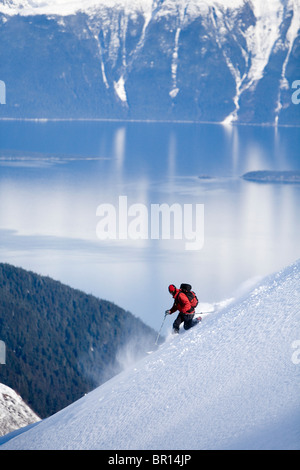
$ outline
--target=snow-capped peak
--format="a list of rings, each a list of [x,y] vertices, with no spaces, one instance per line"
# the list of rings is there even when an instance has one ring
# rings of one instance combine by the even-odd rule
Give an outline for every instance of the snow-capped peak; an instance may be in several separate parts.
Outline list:
[[[148,12],[157,8],[158,4],[158,0],[73,0],[54,0],[50,2],[49,0],[2,0],[0,3],[0,12],[9,15],[19,14],[24,16],[38,14],[55,14],[63,16],[74,14],[79,11],[86,11],[98,7],[116,7],[118,6],[127,10],[136,10]],[[242,6],[246,0],[166,0],[162,6],[165,9],[177,9],[181,7],[186,7],[199,10],[207,7],[216,4],[225,8],[236,8]],[[253,0],[254,3],[261,1],[259,0]]]
[[[2,0],[0,3],[0,12],[10,15],[20,14],[25,16],[29,15],[50,14],[65,16],[74,14],[79,11],[85,11],[98,6],[110,7],[123,6],[130,4],[131,8],[143,8],[154,2],[151,0],[132,0],[129,2],[126,0],[55,0],[51,1],[35,0]]]

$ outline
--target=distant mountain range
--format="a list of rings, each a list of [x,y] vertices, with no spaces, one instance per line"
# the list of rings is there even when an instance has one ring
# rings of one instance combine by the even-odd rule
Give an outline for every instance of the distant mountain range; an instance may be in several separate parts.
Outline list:
[[[49,278],[6,264],[0,264],[0,339],[6,343],[6,365],[0,365],[0,382],[10,387],[19,394],[36,414],[43,418],[63,408],[122,370],[122,363],[128,354],[134,360],[142,357],[149,349],[153,349],[156,333],[139,319],[112,303],[71,288]]]
[[[0,5],[0,78],[6,85],[6,104],[0,105],[0,117],[30,118],[103,119],[182,120],[224,122],[282,124],[299,124],[299,106],[292,101],[293,83],[300,78],[300,0],[133,0],[129,2],[124,0],[42,1],[1,0]]]

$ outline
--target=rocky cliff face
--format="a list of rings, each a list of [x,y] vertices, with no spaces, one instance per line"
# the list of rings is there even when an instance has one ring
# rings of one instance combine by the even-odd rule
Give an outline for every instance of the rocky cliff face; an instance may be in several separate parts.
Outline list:
[[[6,385],[0,384],[0,437],[12,431],[16,430],[20,428],[39,421],[40,419],[28,406],[22,399],[19,395]]]
[[[0,106],[0,117],[63,118],[105,118],[195,120],[201,121],[299,124],[299,108],[292,101],[294,80],[300,79],[300,0],[224,0],[134,0],[130,3],[123,0],[86,0],[81,2],[9,1],[3,0],[0,4],[0,79],[6,84],[6,104]]]

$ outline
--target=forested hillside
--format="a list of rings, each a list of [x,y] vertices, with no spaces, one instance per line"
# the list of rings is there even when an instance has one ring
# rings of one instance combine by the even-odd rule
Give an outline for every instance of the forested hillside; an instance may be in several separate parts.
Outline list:
[[[121,367],[117,360],[117,355],[126,350],[126,345],[130,344],[131,351],[134,356],[140,356],[155,342],[155,332],[130,313],[112,303],[71,288],[47,277],[41,276],[7,264],[0,264],[0,339],[6,343],[6,365],[0,367],[0,382],[9,386],[18,392],[34,411],[42,418],[50,415],[61,409],[120,371]]]

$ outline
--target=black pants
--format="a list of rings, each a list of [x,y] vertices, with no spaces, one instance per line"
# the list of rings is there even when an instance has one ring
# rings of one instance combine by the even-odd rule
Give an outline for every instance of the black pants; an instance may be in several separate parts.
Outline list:
[[[194,326],[198,323],[197,321],[193,320],[194,316],[194,313],[190,314],[184,314],[180,312],[177,317],[173,324],[174,333],[175,332],[179,332],[179,328],[181,323],[184,322],[184,329],[187,330]]]

